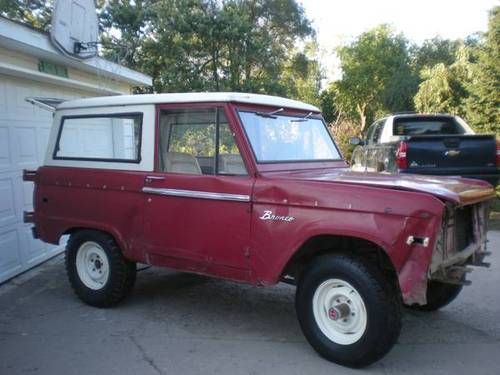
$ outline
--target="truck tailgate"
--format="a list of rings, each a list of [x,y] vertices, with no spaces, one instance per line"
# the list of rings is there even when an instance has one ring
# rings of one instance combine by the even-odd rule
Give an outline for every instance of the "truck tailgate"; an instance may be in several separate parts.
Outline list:
[[[412,136],[407,141],[408,147],[407,151],[408,165],[408,172],[424,172],[440,174],[451,174],[455,169],[457,174],[478,173],[494,173],[496,170],[496,141],[493,135],[437,135],[435,136]]]

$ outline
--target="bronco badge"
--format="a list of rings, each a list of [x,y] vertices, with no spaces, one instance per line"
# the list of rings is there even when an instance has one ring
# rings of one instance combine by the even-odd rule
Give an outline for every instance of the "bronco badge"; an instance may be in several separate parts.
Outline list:
[[[262,220],[267,220],[280,221],[291,222],[295,220],[295,217],[291,216],[281,216],[273,214],[272,211],[266,211],[268,210],[264,211],[263,215],[259,217]]]

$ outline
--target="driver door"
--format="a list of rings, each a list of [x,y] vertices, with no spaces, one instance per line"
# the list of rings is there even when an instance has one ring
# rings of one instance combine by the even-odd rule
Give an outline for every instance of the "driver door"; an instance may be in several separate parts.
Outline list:
[[[157,131],[157,169],[146,177],[143,190],[145,197],[145,215],[144,230],[147,246],[146,250],[153,263],[237,280],[248,280],[249,270],[246,254],[248,250],[250,229],[251,196],[253,179],[249,176],[223,108],[219,107],[205,108],[169,108],[160,110]]]

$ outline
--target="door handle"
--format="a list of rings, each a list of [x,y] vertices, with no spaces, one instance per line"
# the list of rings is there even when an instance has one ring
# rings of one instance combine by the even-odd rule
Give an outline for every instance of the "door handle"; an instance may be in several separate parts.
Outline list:
[[[153,181],[160,181],[165,180],[165,177],[161,176],[146,176],[145,179],[145,181],[149,183]]]

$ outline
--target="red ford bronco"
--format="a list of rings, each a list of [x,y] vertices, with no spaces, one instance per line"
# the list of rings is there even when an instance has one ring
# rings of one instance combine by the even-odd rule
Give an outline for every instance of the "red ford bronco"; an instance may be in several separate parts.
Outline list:
[[[334,362],[353,367],[365,366],[383,357],[395,343],[401,329],[401,305],[422,310],[436,310],[453,300],[467,282],[464,277],[470,266],[485,266],[488,201],[494,197],[494,189],[484,181],[349,171],[317,108],[297,101],[261,95],[230,93],[196,93],[104,97],[63,102],[56,110],[44,166],[35,171],[25,171],[24,179],[35,182],[34,212],[25,212],[25,221],[34,223],[33,235],[55,245],[67,234],[66,265],[70,283],[79,297],[88,304],[100,307],[115,305],[129,293],[134,284],[138,262],[263,286],[284,282],[296,284],[296,312],[305,337],[319,354]]]

